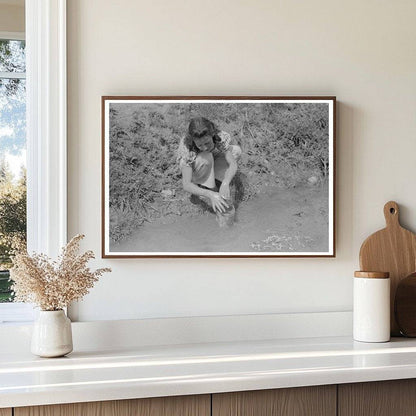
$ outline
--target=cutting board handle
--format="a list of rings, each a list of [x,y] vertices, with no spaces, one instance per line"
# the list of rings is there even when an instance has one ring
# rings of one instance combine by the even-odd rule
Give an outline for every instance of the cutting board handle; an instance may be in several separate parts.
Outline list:
[[[384,209],[384,214],[386,222],[387,227],[398,227],[400,226],[399,219],[399,208],[398,204],[394,201],[390,201],[385,204]]]

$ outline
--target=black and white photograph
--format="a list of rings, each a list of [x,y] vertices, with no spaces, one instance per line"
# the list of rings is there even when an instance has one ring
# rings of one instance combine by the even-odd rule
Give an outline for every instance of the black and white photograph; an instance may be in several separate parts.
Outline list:
[[[102,97],[102,157],[103,161],[102,206],[102,257],[335,257],[334,218],[335,192],[335,97]]]

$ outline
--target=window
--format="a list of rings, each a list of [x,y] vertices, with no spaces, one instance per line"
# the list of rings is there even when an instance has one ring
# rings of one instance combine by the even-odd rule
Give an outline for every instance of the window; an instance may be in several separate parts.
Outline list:
[[[1,303],[12,301],[8,269],[11,265],[10,254],[15,244],[26,244],[26,67],[25,44],[22,34],[0,34],[0,299]]]
[[[66,0],[48,0],[48,2],[29,0],[25,1],[26,62],[26,110],[27,187],[27,250],[40,252],[55,257],[66,242],[66,42]],[[27,321],[33,319],[33,309],[31,305],[7,303],[0,303],[0,323]],[[4,40],[12,37],[6,37],[2,34]]]

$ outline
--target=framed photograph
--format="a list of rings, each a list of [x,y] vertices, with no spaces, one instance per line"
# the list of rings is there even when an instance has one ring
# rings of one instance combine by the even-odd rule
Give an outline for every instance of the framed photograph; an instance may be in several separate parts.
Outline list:
[[[106,258],[137,257],[335,257],[335,147],[336,97],[164,97],[104,96],[102,100],[102,256]]]

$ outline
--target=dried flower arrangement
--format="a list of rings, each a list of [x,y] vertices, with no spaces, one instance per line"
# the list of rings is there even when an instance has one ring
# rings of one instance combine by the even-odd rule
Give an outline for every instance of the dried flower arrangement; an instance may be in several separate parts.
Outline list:
[[[76,235],[62,250],[61,254],[55,262],[44,254],[35,254],[29,255],[26,249],[17,252],[13,259],[13,266],[10,272],[10,278],[13,282],[12,288],[15,293],[15,301],[34,303],[42,310],[59,310],[69,305],[72,301],[80,299],[87,294],[102,274],[112,270],[108,268],[103,268],[92,271],[87,267],[88,260],[95,258],[93,252],[89,251],[82,254],[78,254],[80,241],[84,238],[84,235]]]

